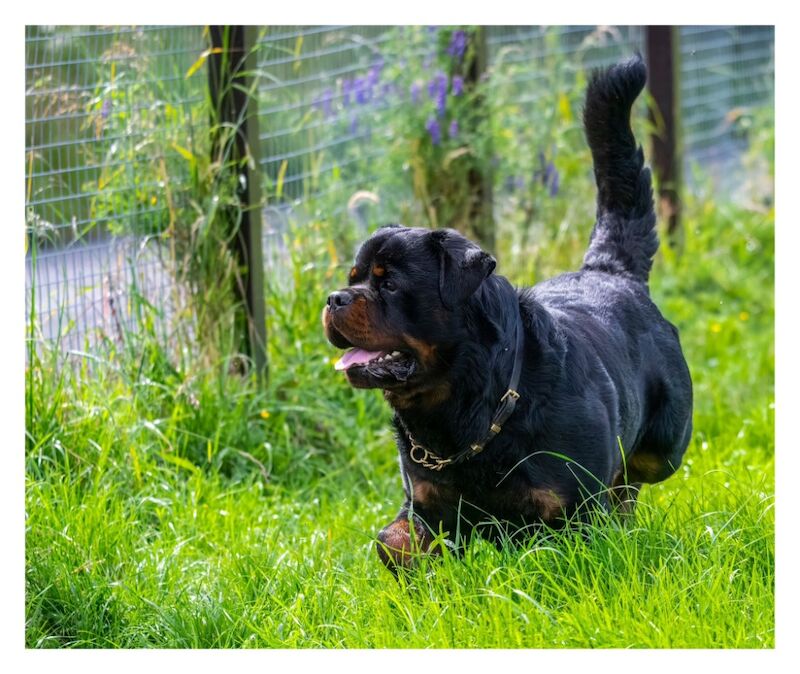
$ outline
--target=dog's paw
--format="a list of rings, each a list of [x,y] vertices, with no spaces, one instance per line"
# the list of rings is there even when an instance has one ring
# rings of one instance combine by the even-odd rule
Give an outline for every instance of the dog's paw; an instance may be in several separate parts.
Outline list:
[[[415,517],[410,520],[406,517],[400,517],[379,532],[376,544],[379,557],[385,566],[390,570],[396,573],[400,569],[412,569],[421,555],[440,551],[437,546],[432,549],[431,545],[433,538],[427,527]]]

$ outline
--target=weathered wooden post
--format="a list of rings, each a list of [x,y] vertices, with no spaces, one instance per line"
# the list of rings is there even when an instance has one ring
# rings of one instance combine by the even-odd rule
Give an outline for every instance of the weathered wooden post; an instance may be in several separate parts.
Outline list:
[[[481,165],[470,168],[467,177],[473,199],[469,215],[471,231],[486,250],[494,253],[495,243],[495,229],[493,215],[493,180],[490,162],[486,161]],[[471,30],[470,37],[473,48],[467,52],[471,55],[465,66],[464,76],[465,86],[468,90],[480,90],[481,80],[487,69],[488,63],[488,52],[486,36],[487,29],[484,25]],[[477,110],[474,119],[479,123],[487,121],[489,113],[487,103],[482,93],[473,99]]]
[[[239,223],[232,244],[241,269],[236,289],[243,308],[236,324],[246,341],[247,353],[251,358],[260,379],[265,380],[267,373],[264,273],[262,242],[262,209],[259,164],[260,148],[257,111],[257,96],[251,90],[256,64],[255,56],[256,26],[209,26],[212,51],[209,57],[209,82],[212,111],[212,158],[219,157],[222,143],[229,142],[231,129],[236,129],[228,164],[232,169],[231,179],[236,181],[235,189],[241,205],[241,214],[237,213]]]
[[[652,163],[658,186],[658,214],[667,221],[668,234],[672,236],[677,231],[680,221],[680,187],[681,167],[679,155],[679,88],[678,35],[677,28],[670,26],[646,26],[646,47],[648,71],[648,89],[654,103],[650,116],[654,131],[651,137],[652,149]]]

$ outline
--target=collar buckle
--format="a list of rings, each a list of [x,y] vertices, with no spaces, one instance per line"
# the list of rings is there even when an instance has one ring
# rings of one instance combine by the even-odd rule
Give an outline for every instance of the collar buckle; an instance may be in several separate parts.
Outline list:
[[[509,388],[506,392],[501,398],[501,402],[503,402],[509,398],[511,398],[515,403],[521,396],[516,390]]]

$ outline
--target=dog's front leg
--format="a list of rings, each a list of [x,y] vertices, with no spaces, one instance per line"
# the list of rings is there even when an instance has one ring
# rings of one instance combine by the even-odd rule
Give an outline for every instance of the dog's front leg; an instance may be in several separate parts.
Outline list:
[[[413,568],[422,554],[442,554],[439,546],[432,546],[435,537],[429,525],[433,520],[424,513],[412,508],[410,503],[406,503],[393,521],[382,529],[377,536],[377,551],[381,560],[388,569],[395,573],[399,570]]]

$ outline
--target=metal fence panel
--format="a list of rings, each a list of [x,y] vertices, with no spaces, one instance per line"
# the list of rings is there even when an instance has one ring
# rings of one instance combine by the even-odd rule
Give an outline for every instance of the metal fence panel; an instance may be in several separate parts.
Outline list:
[[[30,26],[26,30],[26,222],[37,251],[28,253],[25,301],[30,312],[34,288],[39,336],[50,341],[61,335],[64,348],[81,349],[103,339],[118,340],[120,331],[131,325],[130,298],[135,291],[168,313],[180,307],[180,293],[171,274],[169,252],[160,235],[174,225],[175,212],[191,212],[194,187],[191,159],[208,153],[207,79],[201,55],[209,43],[202,27]],[[391,75],[409,66],[425,67],[437,31],[433,27],[409,48],[407,26],[282,26],[261,28],[257,49],[261,170],[268,199],[265,215],[265,259],[277,270],[284,254],[287,228],[316,220],[354,220],[364,229],[368,220],[393,220],[412,193],[404,167],[386,167],[387,145],[398,137],[399,110],[410,98]],[[684,160],[728,176],[746,141],[736,122],[741,108],[773,105],[774,31],[771,27],[685,27],[680,27],[680,86]],[[554,93],[580,97],[578,86],[586,70],[643,50],[643,27],[560,27],[492,26],[487,31],[491,95],[516,106],[522,119],[553,106]],[[497,186],[512,177],[503,162],[534,167],[538,147],[520,142],[510,157],[497,157]],[[381,197],[366,215],[350,198],[357,193]]]
[[[198,104],[206,97],[204,75],[185,76],[202,51],[202,27],[30,27],[26,27],[26,219],[36,251],[28,254],[25,298],[29,312],[35,287],[37,327],[43,340],[61,339],[65,349],[81,349],[102,339],[120,340],[121,331],[131,326],[130,293],[135,290],[167,310],[176,294],[160,244],[147,237],[165,231],[176,204],[192,199],[191,181],[185,154],[195,143],[202,148],[208,135],[208,120],[198,115]]]

